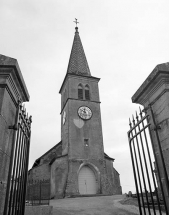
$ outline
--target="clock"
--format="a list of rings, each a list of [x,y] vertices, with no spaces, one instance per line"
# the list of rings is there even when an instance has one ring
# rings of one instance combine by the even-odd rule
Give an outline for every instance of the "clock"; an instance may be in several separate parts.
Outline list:
[[[89,120],[92,116],[92,112],[90,108],[86,106],[81,106],[80,108],[79,106],[78,113],[79,117],[85,120]]]

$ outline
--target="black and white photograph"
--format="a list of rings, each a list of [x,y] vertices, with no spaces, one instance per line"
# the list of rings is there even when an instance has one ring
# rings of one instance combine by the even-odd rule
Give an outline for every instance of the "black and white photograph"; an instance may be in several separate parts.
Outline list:
[[[169,26],[169,2],[165,0],[70,0],[1,0],[0,5],[0,148],[0,215],[149,215],[169,215]]]

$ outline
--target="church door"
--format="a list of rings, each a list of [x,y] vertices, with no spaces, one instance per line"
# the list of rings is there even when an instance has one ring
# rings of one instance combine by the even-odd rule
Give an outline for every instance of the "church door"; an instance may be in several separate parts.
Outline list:
[[[89,167],[86,166],[82,167],[79,173],[78,179],[79,189],[79,193],[82,194],[96,194],[96,180],[94,172],[89,168]]]

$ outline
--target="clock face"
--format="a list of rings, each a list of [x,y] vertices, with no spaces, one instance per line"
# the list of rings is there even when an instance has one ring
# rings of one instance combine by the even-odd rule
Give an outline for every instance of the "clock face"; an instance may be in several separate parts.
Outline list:
[[[85,106],[83,106],[78,109],[78,113],[79,117],[85,120],[87,120],[91,118],[92,117],[92,113],[91,109]]]

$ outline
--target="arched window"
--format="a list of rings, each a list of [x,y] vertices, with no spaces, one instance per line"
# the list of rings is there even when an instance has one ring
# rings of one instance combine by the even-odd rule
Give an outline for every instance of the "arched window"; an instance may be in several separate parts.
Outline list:
[[[89,87],[87,84],[85,87],[85,98],[86,100],[90,100],[90,96]]]
[[[83,88],[82,84],[79,84],[78,87],[78,99],[83,99]]]

